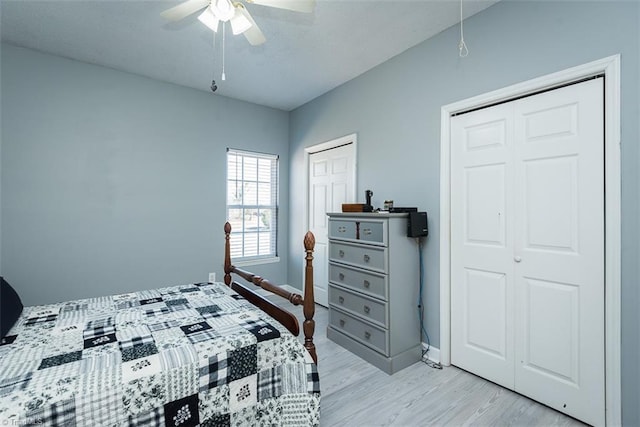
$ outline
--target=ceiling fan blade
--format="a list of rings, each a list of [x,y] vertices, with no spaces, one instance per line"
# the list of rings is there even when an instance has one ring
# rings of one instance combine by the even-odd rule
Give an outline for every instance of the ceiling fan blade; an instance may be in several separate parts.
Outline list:
[[[188,16],[209,5],[209,0],[188,0],[176,6],[161,12],[162,17],[171,21],[177,21],[182,19]]]
[[[246,8],[241,5],[237,8],[237,12],[244,16],[250,23],[251,25],[249,28],[242,32],[250,44],[255,46],[260,45],[266,42],[266,38]]]
[[[272,7],[290,10],[299,12],[308,13],[313,12],[315,5],[315,0],[246,0],[250,3],[254,3],[254,4]]]

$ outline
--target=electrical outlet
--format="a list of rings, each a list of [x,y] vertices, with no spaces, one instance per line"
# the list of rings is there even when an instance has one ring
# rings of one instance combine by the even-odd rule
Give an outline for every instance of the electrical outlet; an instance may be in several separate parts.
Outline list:
[[[209,272],[209,277],[208,281],[212,283],[216,281],[216,274],[215,272],[211,272],[210,274]]]

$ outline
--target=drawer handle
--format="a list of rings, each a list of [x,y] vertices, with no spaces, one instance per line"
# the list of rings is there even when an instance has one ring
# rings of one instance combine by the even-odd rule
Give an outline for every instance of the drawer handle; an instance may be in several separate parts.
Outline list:
[[[365,254],[363,258],[364,260],[364,262],[369,262],[370,260],[370,256]]]
[[[341,226],[339,227],[338,228],[338,232],[342,233],[346,232],[346,227],[342,226]]]
[[[340,296],[339,297],[338,299],[340,304],[343,304],[344,302],[344,297]]]
[[[369,288],[370,286],[370,282],[368,280],[364,280],[363,284],[365,288]]]
[[[345,254],[343,250],[340,250],[339,252],[339,256],[342,257],[344,257]]]
[[[370,235],[372,234],[372,230],[370,228],[366,228],[362,230],[364,232],[362,233],[366,235]]]
[[[344,327],[345,323],[346,323],[344,319],[340,319],[339,322],[340,326],[343,327]]]
[[[369,340],[371,337],[371,333],[367,331],[366,331],[364,335],[365,339]]]
[[[341,281],[344,280],[345,277],[343,273],[339,273],[339,278]]]
[[[364,308],[364,310],[365,314],[369,314],[370,312],[370,307],[365,305]]]

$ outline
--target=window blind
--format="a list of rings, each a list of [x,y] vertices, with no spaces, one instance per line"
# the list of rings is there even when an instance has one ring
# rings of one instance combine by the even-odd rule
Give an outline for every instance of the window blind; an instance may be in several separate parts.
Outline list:
[[[230,242],[232,260],[247,260],[273,257],[277,256],[278,177],[278,155],[267,154],[228,149],[227,154],[227,217],[232,227],[232,232]]]

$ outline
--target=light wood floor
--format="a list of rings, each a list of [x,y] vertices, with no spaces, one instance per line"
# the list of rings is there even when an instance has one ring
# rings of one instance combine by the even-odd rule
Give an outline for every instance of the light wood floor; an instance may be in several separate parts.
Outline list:
[[[338,345],[327,339],[326,332],[328,313],[324,307],[316,306],[316,331],[314,338],[317,349],[321,392],[321,426],[460,426],[464,425],[495,426],[582,426],[583,424],[554,410],[455,367],[446,367],[442,370],[434,369],[423,363],[417,363],[391,376],[386,374]],[[293,312],[303,319],[301,310]]]

